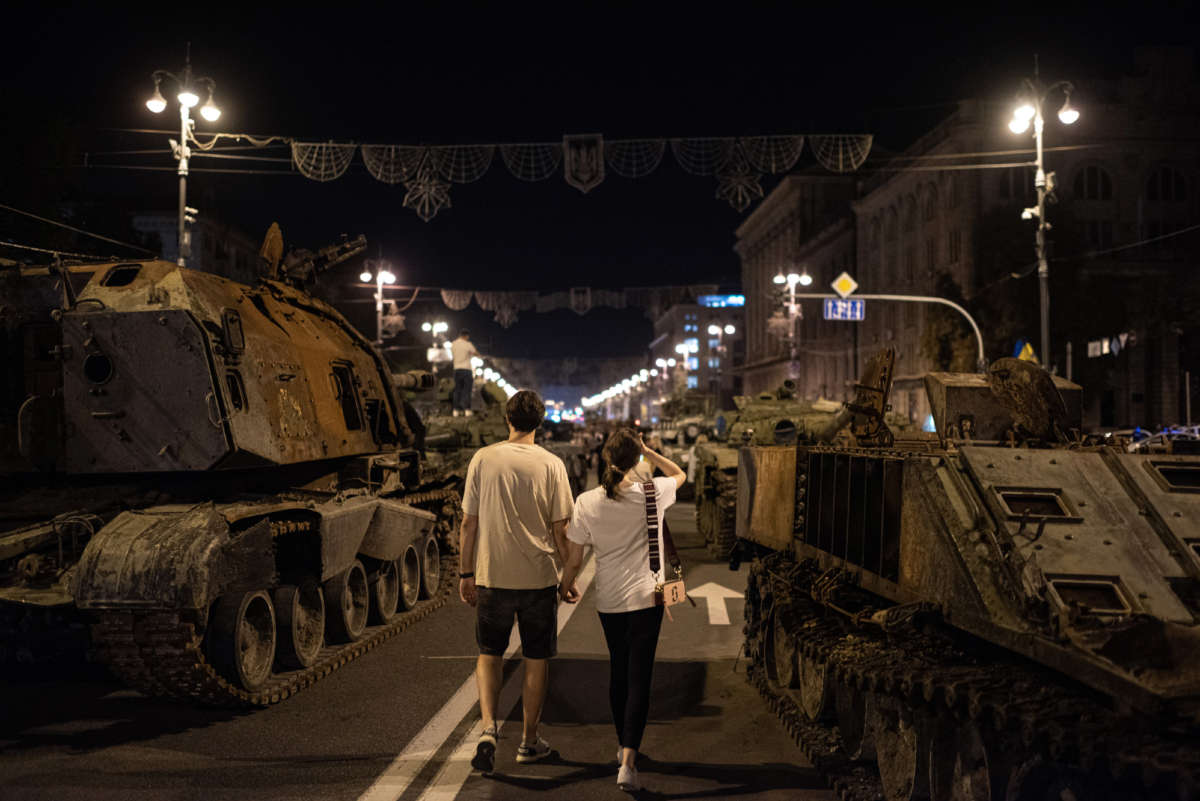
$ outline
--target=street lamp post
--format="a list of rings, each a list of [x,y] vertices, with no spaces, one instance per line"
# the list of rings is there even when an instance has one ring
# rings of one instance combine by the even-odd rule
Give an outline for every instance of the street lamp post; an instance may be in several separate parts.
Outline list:
[[[787,284],[788,300],[786,304],[788,312],[789,370],[789,378],[796,379],[796,367],[797,345],[795,328],[797,319],[803,317],[800,308],[796,301],[796,285],[809,286],[813,280],[805,268],[802,273],[789,272],[786,276],[781,272],[774,277],[773,282],[781,286]]]
[[[193,123],[189,110],[201,101],[194,88],[207,87],[208,99],[200,111],[201,117],[210,122],[215,122],[221,115],[220,109],[214,104],[215,82],[209,77],[194,77],[190,64],[190,43],[187,58],[182,72],[178,75],[165,70],[155,70],[152,75],[155,87],[153,96],[145,102],[147,107],[152,113],[161,113],[166,109],[167,103],[161,92],[161,85],[164,79],[172,80],[179,89],[177,99],[180,105],[180,141],[170,140],[173,153],[178,162],[179,189],[178,210],[178,249],[177,264],[185,266],[190,243],[186,225],[191,219],[188,214],[195,212],[186,205],[186,186],[190,153],[189,140]]]
[[[1079,111],[1070,105],[1070,95],[1074,88],[1070,81],[1060,81],[1047,85],[1040,82],[1036,59],[1034,79],[1024,79],[1023,96],[1009,124],[1010,130],[1017,134],[1026,133],[1032,121],[1033,133],[1036,143],[1036,162],[1035,185],[1037,193],[1037,208],[1026,208],[1021,215],[1025,219],[1037,217],[1036,239],[1037,271],[1039,279],[1041,358],[1047,369],[1051,366],[1052,357],[1049,327],[1049,274],[1045,243],[1046,232],[1051,227],[1045,220],[1045,202],[1047,194],[1053,191],[1055,185],[1053,172],[1047,174],[1044,169],[1043,154],[1043,134],[1044,122],[1042,107],[1050,93],[1059,90],[1064,94],[1064,101],[1057,114],[1062,124],[1071,125],[1079,119]]]
[[[715,403],[717,412],[721,412],[722,396],[722,374],[723,364],[726,354],[726,348],[723,341],[723,335],[733,335],[736,331],[735,325],[730,324],[722,325],[715,323],[708,326],[708,335],[717,337],[718,343],[716,350],[717,354]]]
[[[366,269],[360,275],[360,279],[365,283],[371,283],[373,278],[376,285],[374,296],[376,307],[376,332],[375,345],[382,345],[383,319],[383,285],[388,284],[395,284],[396,276],[388,269],[390,265],[382,260],[368,260],[365,265]]]

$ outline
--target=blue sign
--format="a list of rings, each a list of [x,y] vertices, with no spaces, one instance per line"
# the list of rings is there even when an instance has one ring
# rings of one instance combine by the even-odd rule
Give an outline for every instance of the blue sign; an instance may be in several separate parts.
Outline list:
[[[824,319],[829,320],[862,321],[865,316],[865,300],[859,299],[842,299],[826,298],[824,302]]]
[[[740,307],[745,305],[745,299],[744,295],[730,295],[702,295],[697,298],[698,305],[711,308]]]

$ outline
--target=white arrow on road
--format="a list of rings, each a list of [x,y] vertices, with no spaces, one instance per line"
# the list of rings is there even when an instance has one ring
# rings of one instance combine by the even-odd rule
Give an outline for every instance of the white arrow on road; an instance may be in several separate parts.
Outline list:
[[[743,598],[743,593],[737,592],[715,582],[708,582],[695,589],[691,589],[687,591],[688,596],[695,598],[702,598],[706,600],[709,621],[709,625],[730,625],[730,620],[726,603],[727,598]]]

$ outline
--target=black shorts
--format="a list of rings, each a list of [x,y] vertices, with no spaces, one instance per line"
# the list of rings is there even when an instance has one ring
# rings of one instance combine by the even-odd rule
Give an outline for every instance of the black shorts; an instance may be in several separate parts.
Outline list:
[[[508,647],[514,615],[517,621],[523,656],[532,659],[549,659],[557,654],[557,614],[558,586],[539,589],[512,589],[477,587],[477,616],[476,637],[481,654],[502,656]]]

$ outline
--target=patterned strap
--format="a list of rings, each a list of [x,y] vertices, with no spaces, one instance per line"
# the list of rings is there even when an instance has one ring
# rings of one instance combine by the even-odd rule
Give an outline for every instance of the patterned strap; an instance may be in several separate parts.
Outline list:
[[[648,533],[649,557],[649,565],[652,573],[658,574],[661,568],[661,562],[659,549],[657,505],[656,489],[653,482],[646,482],[642,484],[645,496],[646,518]]]

